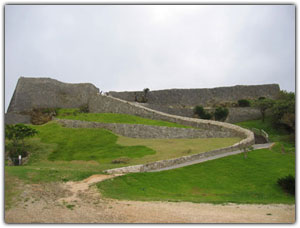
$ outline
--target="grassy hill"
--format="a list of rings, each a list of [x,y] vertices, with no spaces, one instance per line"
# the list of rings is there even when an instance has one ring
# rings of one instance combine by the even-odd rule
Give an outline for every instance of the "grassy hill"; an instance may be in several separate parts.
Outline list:
[[[91,121],[93,122],[112,123],[137,124],[149,125],[162,126],[172,127],[187,128],[191,128],[190,126],[186,126],[179,124],[165,121],[155,120],[144,118],[137,116],[125,114],[109,113],[81,113],[76,109],[59,109],[56,118],[63,119],[70,119],[74,120]]]
[[[289,195],[282,190],[276,183],[278,178],[283,177],[290,174],[295,175],[295,148],[288,134],[282,129],[273,128],[269,121],[263,123],[259,120],[239,123],[240,126],[262,128],[270,134],[270,138],[274,140],[278,140],[275,146],[271,149],[263,149],[250,152],[246,160],[242,154],[230,156],[186,167],[166,171],[151,173],[140,173],[130,174],[102,182],[97,185],[102,194],[107,197],[119,199],[140,200],[155,200],[178,201],[221,203],[233,202],[236,203],[284,203],[291,204],[296,202],[294,196]],[[286,146],[286,153],[282,153],[282,145]]]
[[[36,136],[26,141],[27,149],[30,153],[29,159],[26,165],[18,166],[5,166],[5,191],[6,205],[9,205],[11,201],[21,190],[15,187],[18,182],[20,187],[26,183],[42,183],[46,182],[75,181],[81,180],[94,174],[101,173],[107,169],[144,163],[203,152],[222,147],[229,146],[239,141],[239,138],[222,138],[218,139],[214,138],[202,139],[135,139],[116,135],[109,131],[104,129],[88,128],[84,129],[72,128],[65,128],[54,122],[50,122],[43,125],[29,125],[39,131]],[[133,116],[109,114],[99,115],[99,119],[95,114],[85,114],[81,116],[87,116],[91,115],[93,121],[100,121],[131,123],[147,123],[172,126],[178,126],[175,124],[163,121],[154,121]]]

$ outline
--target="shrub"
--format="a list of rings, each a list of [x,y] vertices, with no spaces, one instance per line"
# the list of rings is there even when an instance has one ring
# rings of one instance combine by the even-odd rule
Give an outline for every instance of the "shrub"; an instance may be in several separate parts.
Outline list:
[[[38,133],[36,130],[23,124],[17,124],[15,125],[6,125],[5,128],[5,138],[6,138],[12,142],[5,147],[8,151],[8,155],[12,160],[16,160],[20,154],[23,158],[27,156],[27,152],[25,146],[24,139],[30,137],[31,137]]]
[[[241,107],[250,107],[250,101],[245,99],[240,99],[242,100],[238,100],[238,106]]]
[[[295,195],[295,178],[291,175],[289,175],[278,179],[277,182],[278,185],[286,192],[290,194]]]
[[[121,163],[125,164],[129,163],[130,159],[127,157],[122,157],[118,158],[114,160],[113,159],[111,163],[114,164],[121,164]]]
[[[214,113],[215,120],[222,121],[224,121],[227,117],[229,113],[229,112],[228,108],[222,107],[217,107]]]
[[[210,113],[206,112],[202,106],[196,106],[194,109],[194,114],[196,114],[199,118],[204,119],[211,119],[212,117],[212,115]]]
[[[79,107],[79,112],[82,113],[89,113],[89,108],[87,104],[85,105],[83,105]]]

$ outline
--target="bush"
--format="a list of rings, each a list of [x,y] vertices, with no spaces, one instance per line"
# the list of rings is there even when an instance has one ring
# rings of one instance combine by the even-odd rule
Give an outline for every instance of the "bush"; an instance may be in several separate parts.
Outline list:
[[[286,192],[290,194],[295,195],[295,178],[291,175],[289,175],[282,178],[280,178],[277,180],[277,184]]]
[[[26,138],[32,137],[38,133],[36,130],[23,124],[18,124],[14,125],[6,125],[5,128],[5,138],[11,141],[7,143],[6,147],[8,156],[15,162],[20,154],[22,157],[26,157],[28,154],[26,150],[26,148],[24,140]]]
[[[238,100],[238,106],[241,107],[250,107],[250,101],[245,99],[240,99],[242,100]]]
[[[82,113],[89,113],[89,108],[87,104],[85,105],[83,105],[79,107],[79,112]]]
[[[196,106],[194,109],[194,114],[198,115],[199,118],[204,119],[211,119],[212,117],[212,115],[210,113],[206,112],[202,106]]]
[[[114,160],[113,159],[111,163],[114,164],[125,164],[129,163],[130,159],[127,157],[122,157],[118,158]]]
[[[214,113],[215,120],[222,121],[226,120],[227,116],[228,116],[229,112],[228,108],[222,107],[217,107]]]

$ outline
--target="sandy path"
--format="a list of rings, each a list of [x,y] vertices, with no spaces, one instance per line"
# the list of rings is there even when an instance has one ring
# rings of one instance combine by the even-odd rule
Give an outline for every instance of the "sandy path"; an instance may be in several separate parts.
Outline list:
[[[8,223],[295,223],[295,205],[242,205],[232,204],[224,205],[202,204],[183,202],[152,202],[130,201],[123,201],[107,199],[102,198],[99,192],[93,184],[100,181],[117,176],[115,175],[94,175],[80,182],[72,182],[41,185],[26,185],[25,190],[21,197],[23,200],[14,207],[6,211],[4,220]]]

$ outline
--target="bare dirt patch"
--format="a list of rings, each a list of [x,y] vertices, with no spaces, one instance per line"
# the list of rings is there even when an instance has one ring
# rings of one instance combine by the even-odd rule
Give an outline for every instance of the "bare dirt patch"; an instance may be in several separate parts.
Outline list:
[[[8,223],[295,223],[295,205],[247,205],[231,204],[223,205],[203,204],[184,202],[157,202],[123,201],[103,198],[93,184],[106,179],[114,177],[116,175],[94,175],[80,182],[38,184],[33,184],[24,186],[24,191],[18,199],[15,206],[5,211],[5,221]]]

